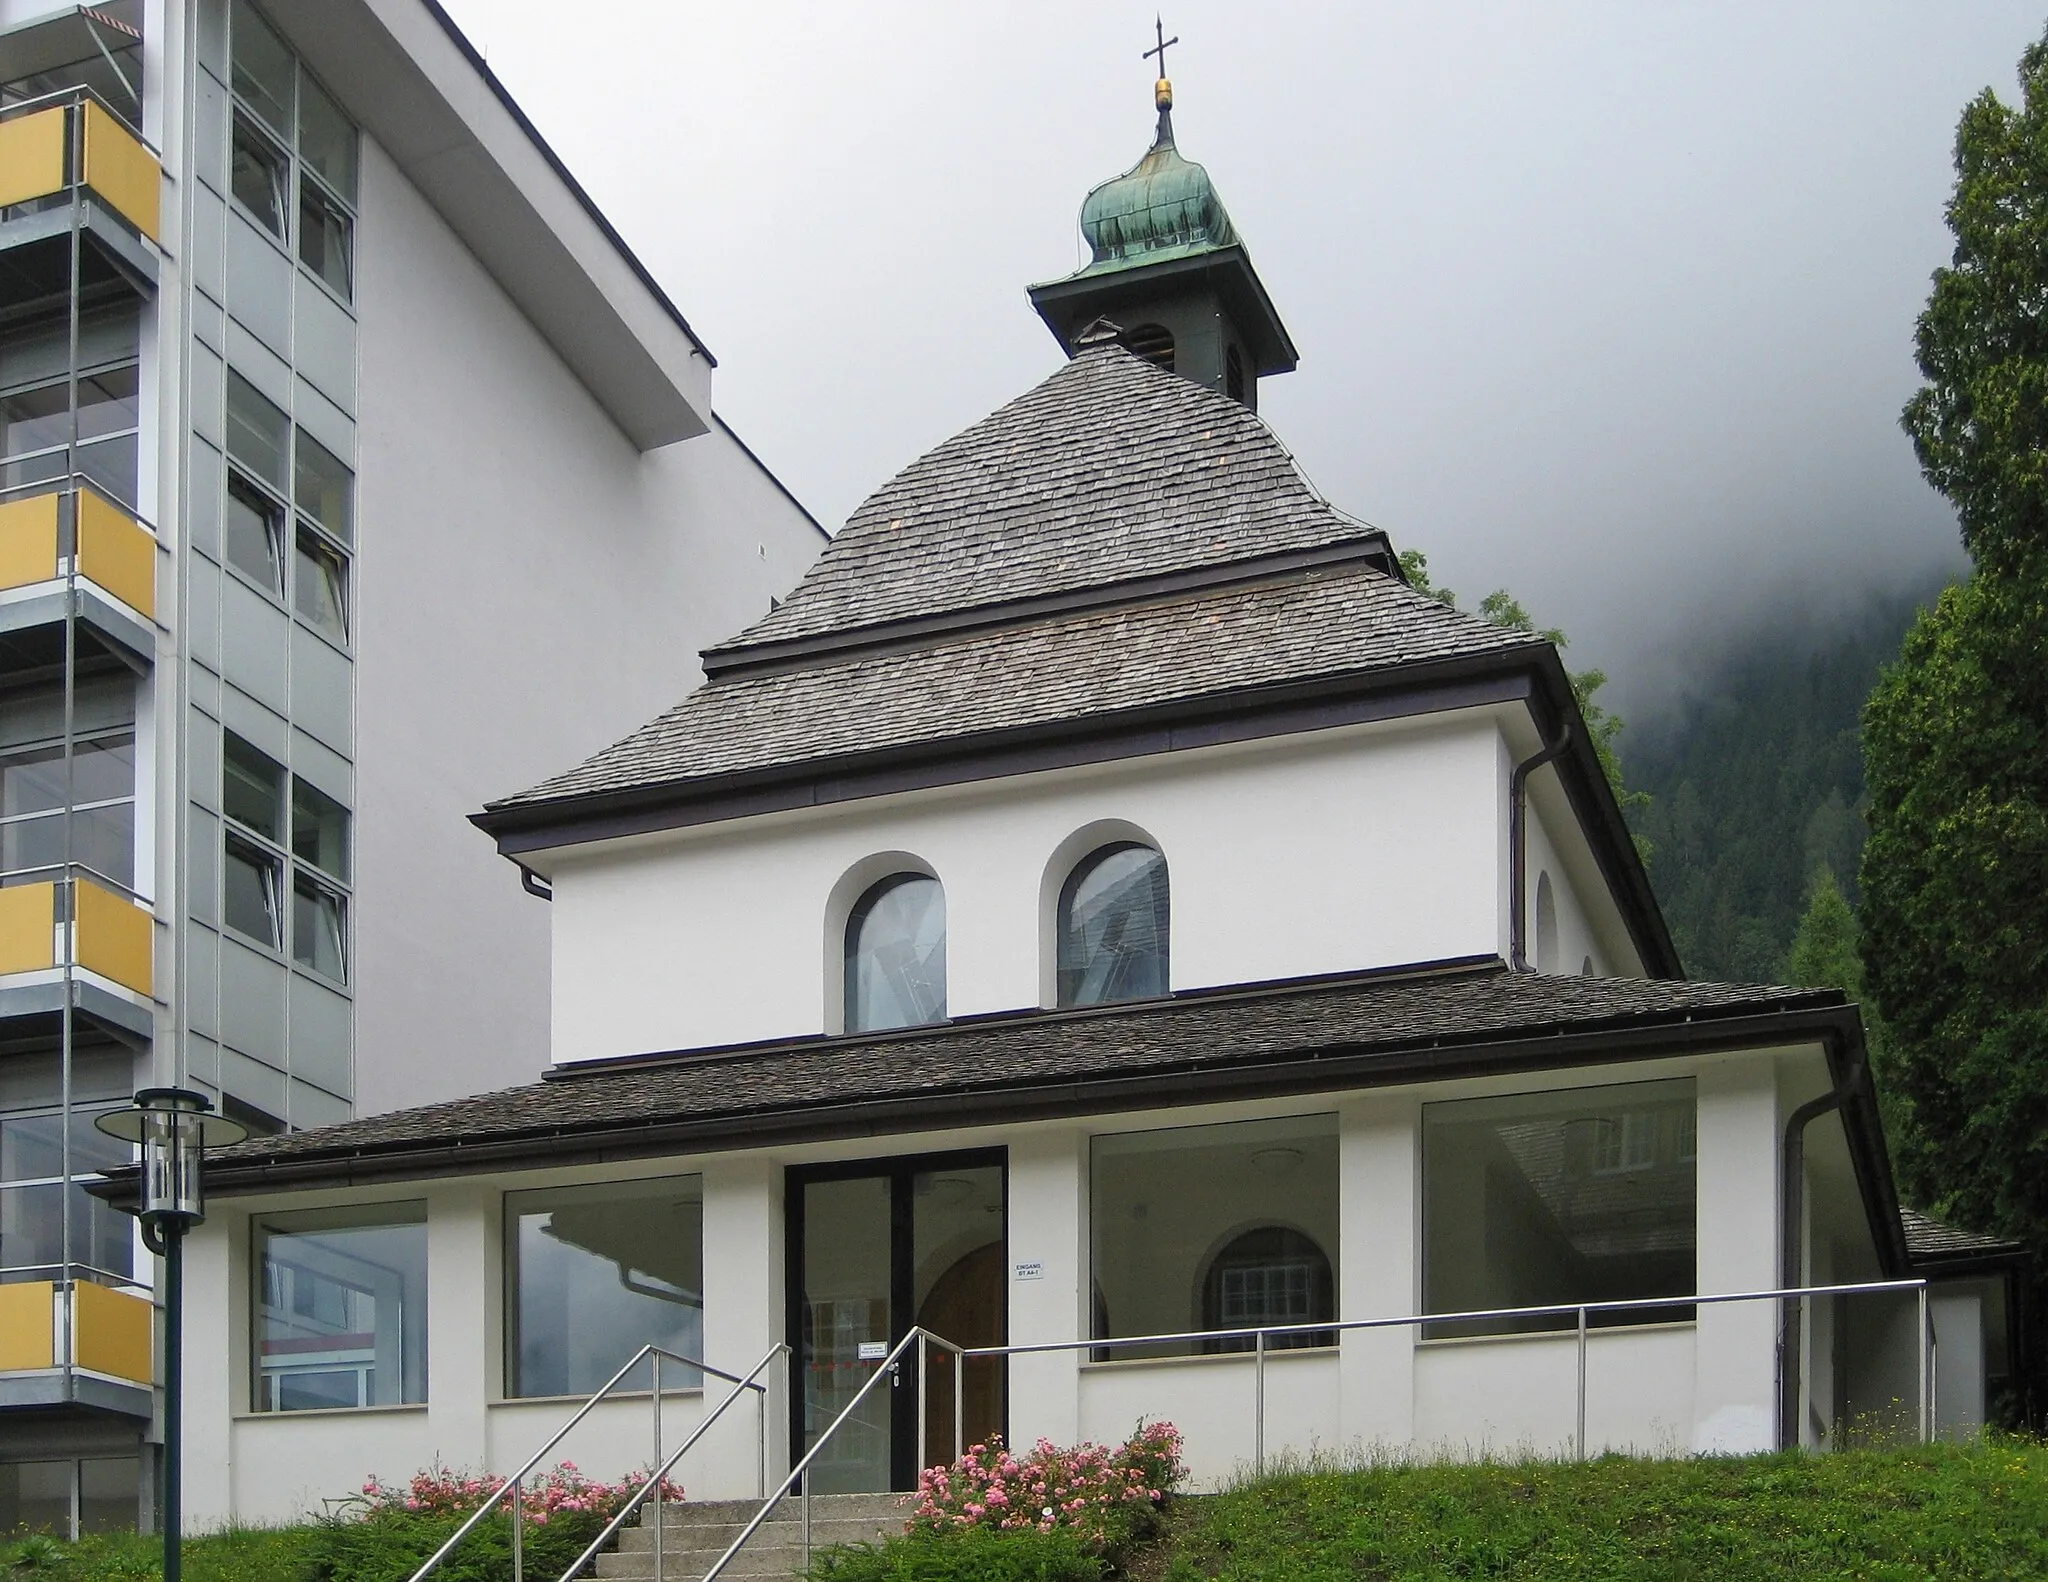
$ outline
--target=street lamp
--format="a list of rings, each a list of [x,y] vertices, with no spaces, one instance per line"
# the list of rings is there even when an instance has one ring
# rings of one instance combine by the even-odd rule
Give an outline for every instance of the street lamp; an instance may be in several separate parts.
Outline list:
[[[94,1123],[101,1132],[142,1147],[138,1216],[145,1246],[165,1260],[163,1537],[164,1543],[164,1582],[182,1582],[180,1476],[182,1340],[182,1242],[186,1231],[204,1218],[201,1166],[205,1148],[242,1141],[249,1133],[237,1122],[213,1113],[211,1101],[199,1093],[171,1086],[137,1091],[132,1108],[99,1115]]]

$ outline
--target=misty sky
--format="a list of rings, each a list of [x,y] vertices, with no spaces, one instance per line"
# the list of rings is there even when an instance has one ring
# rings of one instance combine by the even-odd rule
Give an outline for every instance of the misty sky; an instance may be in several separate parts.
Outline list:
[[[1303,356],[1297,372],[1265,383],[1261,409],[1325,495],[1419,549],[1467,605],[1502,583],[1573,636],[1572,662],[1605,665],[1626,705],[1682,680],[1701,641],[1768,597],[1824,613],[1861,589],[1927,578],[1960,561],[1949,511],[1921,482],[1896,415],[1915,385],[1911,325],[1950,243],[1941,221],[1957,114],[1987,84],[2011,100],[2018,53],[2042,31],[2044,0],[1725,0],[1248,4],[1177,0],[1168,19],[1179,148],[1207,166]],[[1132,164],[1149,143],[1151,6],[1111,0],[1002,4],[660,0],[443,0],[716,354],[718,408],[828,527],[912,458],[1039,380],[1060,358],[1023,292],[1080,261],[1076,212],[1087,188]]]

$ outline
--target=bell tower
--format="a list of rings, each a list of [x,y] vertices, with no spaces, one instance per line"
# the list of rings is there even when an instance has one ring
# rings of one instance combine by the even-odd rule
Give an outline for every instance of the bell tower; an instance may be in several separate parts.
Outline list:
[[[1180,376],[1257,408],[1257,379],[1293,370],[1298,355],[1205,169],[1178,153],[1172,124],[1173,86],[1164,73],[1164,28],[1156,48],[1161,74],[1155,83],[1156,131],[1152,146],[1134,167],[1088,192],[1079,221],[1092,257],[1071,276],[1029,287],[1031,302],[1069,356],[1090,326],[1106,319],[1128,350]]]

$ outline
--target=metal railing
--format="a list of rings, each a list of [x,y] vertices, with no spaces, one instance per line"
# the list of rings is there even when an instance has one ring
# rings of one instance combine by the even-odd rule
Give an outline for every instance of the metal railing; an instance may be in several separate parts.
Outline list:
[[[955,1407],[960,1399],[960,1370],[966,1359],[1082,1351],[1095,1352],[1156,1346],[1248,1341],[1253,1364],[1252,1440],[1254,1473],[1264,1471],[1266,1414],[1266,1368],[1272,1337],[1333,1336],[1342,1332],[1564,1317],[1575,1321],[1576,1353],[1574,1456],[1582,1460],[1587,1452],[1586,1421],[1588,1347],[1592,1314],[1666,1312],[1676,1308],[1767,1302],[1791,1304],[1812,1297],[1916,1292],[1918,1296],[1918,1434],[1923,1443],[1933,1437],[1936,1351],[1925,1278],[1686,1296],[1671,1296],[1303,1323],[1289,1325],[955,1349]],[[1565,1327],[1551,1333],[1567,1337],[1575,1332]],[[1781,1337],[1781,1344],[1797,1343],[1798,1337]]]
[[[649,1363],[652,1374],[651,1400],[656,1470],[648,1485],[642,1487],[584,1555],[565,1573],[564,1582],[573,1577],[653,1489],[656,1503],[657,1576],[660,1565],[659,1489],[664,1477],[738,1399],[749,1391],[756,1392],[759,1486],[765,1486],[768,1454],[769,1387],[759,1381],[760,1374],[789,1349],[778,1341],[745,1377],[736,1375],[654,1345],[644,1346],[588,1398],[411,1576],[408,1582],[424,1582],[498,1505],[510,1497],[512,1565],[513,1582],[523,1582],[523,1482],[537,1466],[643,1362]],[[663,1460],[661,1420],[663,1392],[660,1366],[665,1360],[733,1384],[733,1389],[698,1425],[675,1452]]]

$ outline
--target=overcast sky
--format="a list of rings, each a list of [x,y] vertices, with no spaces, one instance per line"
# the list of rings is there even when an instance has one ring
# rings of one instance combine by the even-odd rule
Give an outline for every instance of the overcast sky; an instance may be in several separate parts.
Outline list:
[[[1949,241],[1941,220],[1957,114],[1987,84],[2011,100],[2017,55],[2042,30],[2043,0],[1414,1],[1332,5],[1177,0],[1168,19],[1180,151],[1207,166],[1303,356],[1298,371],[1265,383],[1262,410],[1325,495],[1416,548],[1467,603],[1500,584],[1573,636],[1572,661],[1606,665],[1622,702],[1641,704],[1687,674],[1708,634],[1786,590],[1814,610],[1959,563],[1951,514],[1921,481],[1896,416],[1915,384],[1910,327]],[[719,410],[828,527],[909,460],[1050,373],[1060,353],[1025,301],[1024,286],[1074,269],[1085,190],[1133,163],[1149,143],[1152,7],[1116,0],[995,3],[640,0],[444,0],[501,77],[719,357]]]

